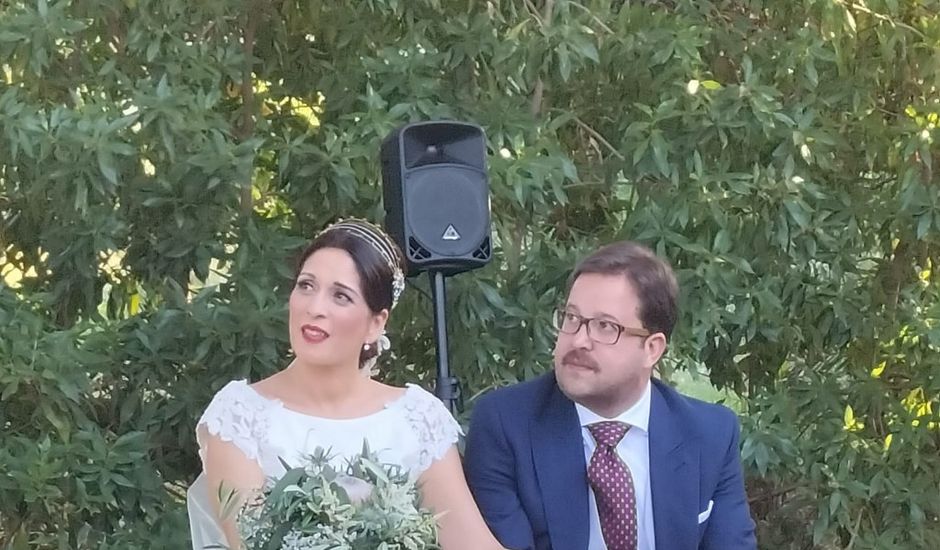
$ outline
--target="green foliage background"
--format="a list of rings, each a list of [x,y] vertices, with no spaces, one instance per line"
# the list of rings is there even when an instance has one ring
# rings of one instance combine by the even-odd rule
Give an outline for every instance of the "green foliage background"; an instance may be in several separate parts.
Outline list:
[[[0,0],[0,444],[0,548],[185,548],[187,529],[181,494],[199,469],[192,427],[213,393],[231,378],[265,376],[286,364],[285,301],[293,254],[315,231],[338,216],[381,217],[378,145],[387,132],[408,121],[447,118],[475,121],[487,131],[495,245],[493,264],[451,282],[451,362],[463,381],[465,413],[479,393],[547,370],[553,337],[547,319],[572,265],[586,249],[620,237],[648,243],[676,265],[683,291],[681,323],[662,375],[719,388],[742,413],[749,496],[764,548],[940,548],[940,301],[937,264],[940,259],[940,3],[936,0],[672,0],[657,2],[598,0],[369,0],[343,3],[314,0]],[[392,318],[394,356],[385,361],[386,380],[429,383],[435,365],[426,280],[417,279]]]

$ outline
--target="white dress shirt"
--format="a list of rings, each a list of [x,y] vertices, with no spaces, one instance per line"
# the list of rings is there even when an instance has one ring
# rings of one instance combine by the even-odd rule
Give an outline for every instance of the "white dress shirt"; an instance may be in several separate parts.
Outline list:
[[[637,509],[637,550],[655,550],[655,542],[650,478],[649,455],[649,422],[652,384],[648,383],[646,389],[637,403],[616,418],[604,418],[579,404],[575,404],[582,429],[582,435],[586,464],[589,464],[597,444],[586,426],[601,421],[619,421],[631,426],[616,448],[617,455],[629,468],[634,484]],[[596,500],[593,490],[589,487],[589,550],[607,550],[601,530]]]

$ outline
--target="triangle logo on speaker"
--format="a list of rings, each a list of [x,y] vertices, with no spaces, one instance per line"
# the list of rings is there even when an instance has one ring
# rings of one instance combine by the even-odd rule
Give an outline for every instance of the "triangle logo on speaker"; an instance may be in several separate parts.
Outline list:
[[[453,241],[460,240],[461,236],[453,225],[449,224],[443,234],[441,238],[447,241]]]

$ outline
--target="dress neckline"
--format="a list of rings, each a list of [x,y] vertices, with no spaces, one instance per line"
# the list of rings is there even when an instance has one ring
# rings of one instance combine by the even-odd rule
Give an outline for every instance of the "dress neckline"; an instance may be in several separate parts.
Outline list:
[[[263,401],[270,403],[282,410],[296,416],[311,420],[334,423],[351,423],[375,418],[400,405],[412,394],[421,388],[419,386],[409,383],[405,385],[405,391],[393,399],[383,404],[381,408],[371,413],[361,416],[346,418],[335,418],[313,415],[293,409],[285,405],[282,400],[272,397],[266,396],[253,387],[244,379],[238,381],[256,396]]]

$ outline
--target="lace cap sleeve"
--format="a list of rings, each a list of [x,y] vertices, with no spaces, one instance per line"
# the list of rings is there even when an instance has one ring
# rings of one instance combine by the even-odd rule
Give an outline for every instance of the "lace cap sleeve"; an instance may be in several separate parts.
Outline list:
[[[204,450],[206,444],[202,436],[202,427],[209,434],[232,443],[242,451],[247,457],[260,463],[263,446],[268,434],[268,418],[267,411],[269,404],[266,400],[249,387],[245,380],[231,381],[216,394],[202,415],[197,425],[197,436],[200,457],[205,461]]]
[[[452,446],[457,443],[459,436],[463,434],[461,427],[440,400],[432,394],[415,385],[409,385],[406,397],[401,401],[409,422],[419,438],[420,447],[416,474],[422,473],[435,461],[441,459]]]

